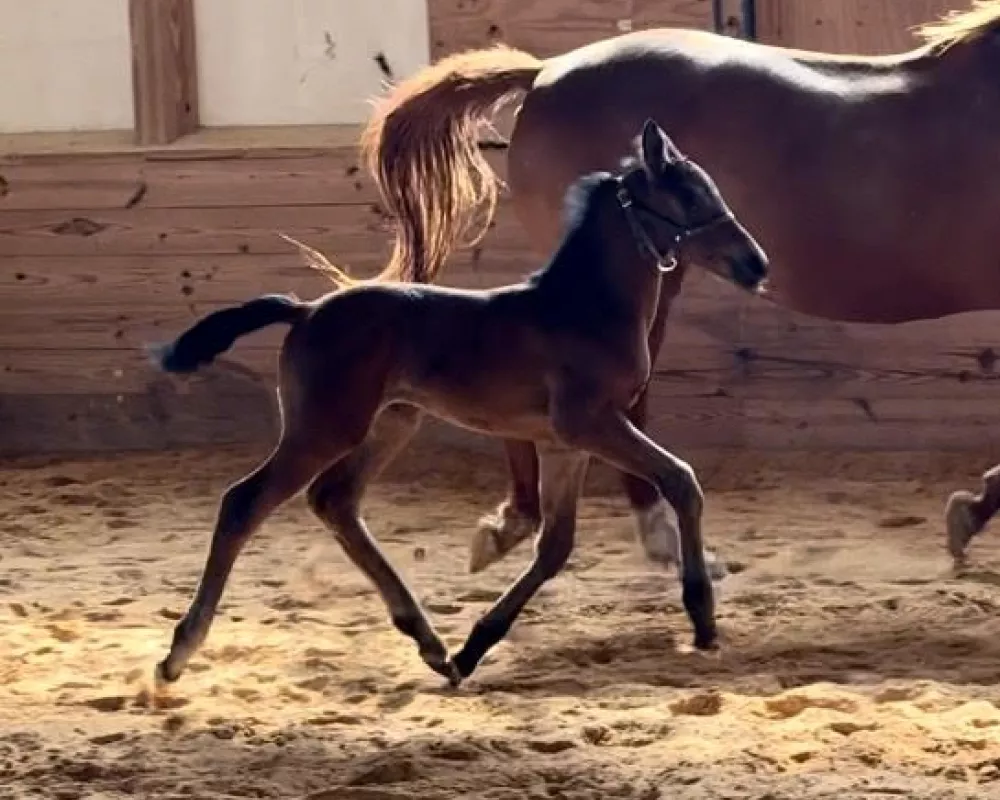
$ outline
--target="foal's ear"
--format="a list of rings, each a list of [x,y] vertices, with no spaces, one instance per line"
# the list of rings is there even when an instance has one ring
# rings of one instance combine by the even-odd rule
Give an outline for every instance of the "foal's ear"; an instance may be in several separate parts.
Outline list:
[[[647,119],[644,125],[641,137],[642,159],[648,169],[655,174],[662,172],[668,166],[681,158],[681,153],[663,129],[652,119]]]

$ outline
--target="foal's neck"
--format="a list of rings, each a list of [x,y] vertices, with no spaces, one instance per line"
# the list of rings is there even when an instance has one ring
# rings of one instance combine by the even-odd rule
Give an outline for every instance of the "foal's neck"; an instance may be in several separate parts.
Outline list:
[[[568,233],[552,261],[538,276],[539,285],[548,287],[578,304],[586,303],[595,313],[623,319],[628,318],[648,327],[656,313],[656,305],[659,298],[661,275],[653,257],[644,250],[633,234],[617,197],[618,183],[613,175],[591,176],[579,189],[585,196],[570,199],[570,203],[579,202],[581,206],[569,212]]]

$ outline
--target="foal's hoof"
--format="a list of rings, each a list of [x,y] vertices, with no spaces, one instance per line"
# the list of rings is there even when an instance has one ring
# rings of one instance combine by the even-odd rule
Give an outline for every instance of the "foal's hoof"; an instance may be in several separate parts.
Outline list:
[[[693,643],[695,649],[702,652],[712,652],[720,650],[717,631],[713,630],[695,635]]]
[[[433,671],[446,679],[452,688],[458,688],[464,678],[453,661],[450,659],[443,662],[427,662]]]
[[[946,504],[945,517],[947,532],[947,544],[948,550],[955,562],[956,568],[964,565],[966,558],[966,551],[970,542],[981,528],[973,512],[973,506],[976,501],[974,495],[966,491],[957,491],[950,496]]]
[[[166,661],[161,661],[155,665],[153,673],[153,686],[155,691],[159,692],[164,691],[177,681],[180,676],[179,672],[175,674],[171,675],[168,670],[166,665]]]
[[[446,653],[441,657],[424,657],[424,662],[437,674],[445,678],[453,688],[457,688],[463,679],[463,677],[451,659],[450,659]]]
[[[472,539],[470,550],[469,572],[473,574],[480,572],[503,558],[520,543],[529,537],[537,527],[538,523],[503,506],[496,512],[482,517]]]

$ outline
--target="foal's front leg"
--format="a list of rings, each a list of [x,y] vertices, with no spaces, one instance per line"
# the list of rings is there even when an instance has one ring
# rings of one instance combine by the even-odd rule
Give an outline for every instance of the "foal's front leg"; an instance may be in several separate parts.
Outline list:
[[[483,517],[470,545],[470,573],[479,572],[505,557],[538,528],[541,516],[537,489],[538,481],[538,459],[532,442],[504,441],[511,483],[507,496],[494,513]],[[622,476],[623,486],[634,514],[638,539],[648,560],[666,566],[675,565],[680,572],[682,565],[676,516],[672,507],[653,484],[633,474],[625,472]],[[725,563],[717,554],[706,548],[703,555],[710,578],[715,581],[723,580],[728,573]],[[647,418],[648,390],[644,390],[627,416],[639,429],[643,429]]]
[[[470,572],[477,573],[502,559],[537,530],[541,516],[538,493],[538,460],[534,445],[529,442],[510,440],[504,442],[510,482],[507,496],[493,513],[482,517],[470,547]],[[649,561],[666,566],[675,565],[681,570],[681,558],[675,512],[657,488],[648,481],[629,472],[623,472],[621,477],[624,490],[635,518],[636,531],[641,548]],[[670,306],[679,289],[679,284],[664,285],[659,307],[648,337],[649,350],[654,360],[662,347]],[[646,428],[648,405],[648,386],[642,392],[628,413],[629,418],[641,431]],[[728,574],[724,560],[706,548],[703,554],[711,580],[722,580]]]
[[[682,568],[680,540],[675,511],[656,487],[645,479],[625,471],[622,475],[623,485],[634,513],[639,541],[648,560],[666,566],[676,566],[679,572]],[[647,419],[648,386],[628,412],[628,419],[640,430],[644,430]],[[703,554],[710,577],[715,581],[723,580],[728,574],[725,562],[717,554],[706,548]]]
[[[553,418],[559,434],[568,445],[580,448],[620,469],[631,473],[655,485],[677,512],[680,538],[682,594],[683,603],[694,628],[694,645],[699,649],[715,649],[717,642],[717,631],[714,618],[714,592],[707,568],[703,546],[701,524],[703,505],[703,494],[692,467],[661,447],[640,430],[622,413],[598,398],[588,399],[580,388],[567,385],[559,390],[553,405]]]
[[[545,582],[555,577],[564,567],[573,549],[575,536],[577,504],[589,462],[589,455],[561,446],[547,445],[539,448],[540,481],[539,485],[543,520],[532,562],[516,581],[476,623],[461,650],[453,657],[452,662],[458,675],[453,685],[470,675],[487,652],[504,638],[517,616]]]

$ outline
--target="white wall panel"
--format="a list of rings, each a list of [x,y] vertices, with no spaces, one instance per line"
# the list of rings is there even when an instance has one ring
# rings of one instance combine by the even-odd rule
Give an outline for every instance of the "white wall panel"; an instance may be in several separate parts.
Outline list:
[[[396,75],[407,75],[429,61],[429,38],[426,0],[195,0],[199,90],[202,125],[213,126],[300,124],[357,124],[369,117],[368,99],[381,90],[383,75],[375,60],[376,55],[382,52]]]

